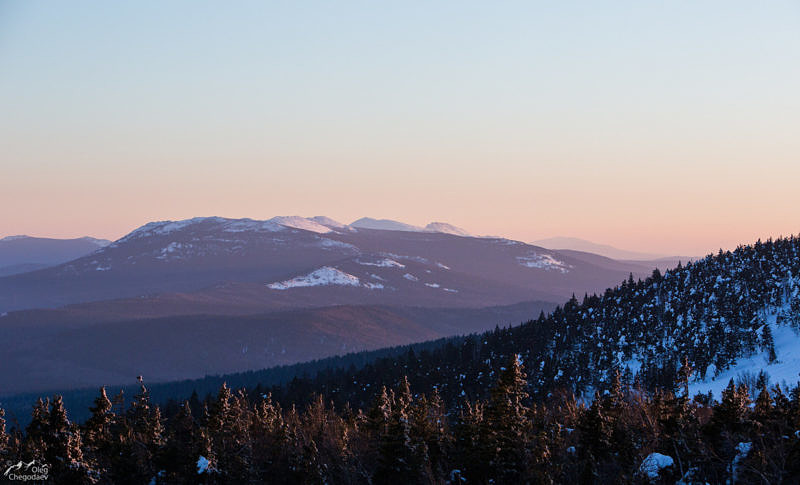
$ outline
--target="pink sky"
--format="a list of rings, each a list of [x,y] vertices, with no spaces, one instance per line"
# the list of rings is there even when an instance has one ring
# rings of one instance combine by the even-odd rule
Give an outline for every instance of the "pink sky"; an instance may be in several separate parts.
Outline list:
[[[89,235],[114,239],[149,221],[210,215],[263,218],[279,215],[326,215],[347,223],[363,216],[395,219],[418,225],[444,220],[478,234],[495,234],[526,241],[555,236],[570,236],[651,253],[695,255],[763,238],[800,232],[800,35],[800,9],[794,1],[773,2],[719,1],[674,3],[622,2],[612,5],[569,2],[459,2],[458,6],[411,2],[389,8],[379,4],[316,5],[308,8],[296,3],[241,2],[236,9],[183,1],[136,4],[6,2],[0,9],[0,236],[22,234],[62,237]]]

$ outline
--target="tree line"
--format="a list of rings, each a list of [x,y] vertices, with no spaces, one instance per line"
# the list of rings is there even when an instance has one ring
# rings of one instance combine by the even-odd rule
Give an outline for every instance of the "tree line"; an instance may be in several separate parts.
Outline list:
[[[461,400],[448,407],[435,388],[428,394],[415,393],[405,378],[394,388],[379,388],[366,410],[335,406],[318,395],[304,407],[282,406],[269,395],[254,395],[222,385],[216,396],[184,402],[168,414],[152,402],[145,384],[126,406],[123,395],[110,397],[101,388],[87,421],[80,425],[70,421],[59,396],[37,402],[26,430],[8,430],[0,412],[0,457],[11,463],[36,459],[50,465],[50,482],[61,484],[212,484],[245,483],[306,484],[419,484],[678,483],[797,483],[800,478],[800,386],[788,391],[761,381],[756,393],[732,380],[718,401],[701,395],[689,398],[689,384],[693,371],[685,360],[672,387],[651,392],[626,384],[617,371],[608,390],[583,403],[569,390],[561,389],[536,402],[531,398],[522,360],[516,355],[501,368],[485,400]]]

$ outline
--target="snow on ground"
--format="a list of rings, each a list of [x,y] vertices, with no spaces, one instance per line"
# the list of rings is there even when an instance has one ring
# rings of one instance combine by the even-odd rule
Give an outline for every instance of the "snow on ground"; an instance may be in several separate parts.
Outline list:
[[[674,462],[672,457],[658,453],[650,453],[643,461],[639,469],[640,474],[650,479],[657,479],[662,469],[673,466]]]
[[[771,385],[778,384],[785,388],[796,385],[800,379],[800,334],[787,325],[776,323],[776,313],[772,313],[766,319],[772,331],[777,361],[769,365],[767,352],[760,352],[746,358],[738,358],[736,363],[715,377],[710,368],[706,375],[706,380],[690,383],[690,396],[711,391],[715,399],[720,399],[722,392],[727,386],[730,380],[748,374],[756,376],[762,369],[768,374]]]
[[[308,275],[296,277],[285,281],[272,283],[267,285],[270,289],[283,290],[300,287],[323,286],[333,285],[342,286],[359,286],[360,282],[359,278],[332,267],[326,266],[309,273]]]
[[[327,249],[334,248],[349,249],[347,250],[359,251],[357,247],[351,244],[339,241],[326,238],[320,238],[320,246]]]
[[[407,273],[403,275],[404,278],[411,281],[419,281],[419,278],[409,273]]]
[[[439,262],[437,262],[436,265],[438,267],[445,270],[450,270],[451,268]]]
[[[172,256],[176,256],[176,253],[180,253],[181,249],[188,249],[193,246],[190,244],[185,244],[178,242],[171,242],[165,247],[161,249],[159,255],[155,258],[161,260],[166,260]]]
[[[424,264],[428,264],[430,262],[426,258],[418,256],[403,255],[392,253],[379,253],[382,255],[394,259],[401,259],[413,261]]]
[[[443,291],[453,293],[458,293],[458,290],[449,288],[443,288]]]
[[[747,457],[750,452],[752,448],[752,442],[739,442],[736,447],[737,453],[733,459],[729,469],[733,483],[737,483],[737,479],[739,462]]]
[[[286,227],[299,229],[319,233],[328,233],[333,231],[330,228],[313,220],[298,216],[280,216],[272,218],[268,221]]]
[[[196,464],[197,468],[197,474],[201,474],[205,473],[208,469],[209,465],[209,461],[206,457],[202,456],[199,456],[199,457]]]
[[[388,258],[384,258],[375,262],[371,262],[359,260],[355,261],[360,265],[382,267],[389,267],[404,268],[406,266],[394,260]]]
[[[368,289],[383,289],[384,285],[380,283],[376,283],[368,282],[363,284],[363,286]]]
[[[425,283],[425,286],[433,288],[438,288],[441,286],[437,283]]]
[[[516,258],[519,264],[526,267],[550,270],[556,270],[566,274],[569,270],[570,266],[563,262],[556,259],[550,255],[532,252],[525,256],[519,256]]]

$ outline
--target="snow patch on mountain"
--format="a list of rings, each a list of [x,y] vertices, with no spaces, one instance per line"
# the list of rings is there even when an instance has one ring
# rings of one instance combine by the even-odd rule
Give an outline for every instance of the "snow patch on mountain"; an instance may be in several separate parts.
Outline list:
[[[547,254],[534,253],[530,253],[525,256],[519,256],[516,258],[519,264],[526,267],[549,270],[556,270],[562,273],[567,273],[571,267],[563,262],[556,259],[552,256]]]
[[[286,227],[304,230],[322,234],[332,232],[331,228],[310,219],[298,216],[277,216],[266,222],[272,222]]]
[[[388,267],[405,268],[405,265],[394,260],[388,258],[384,258],[375,262],[371,262],[359,260],[355,261],[360,265],[382,267]]]
[[[335,240],[326,238],[320,238],[320,246],[327,249],[337,248],[341,249],[345,249],[357,252],[360,250],[356,246],[351,244]]]
[[[428,259],[419,256],[415,256],[403,255],[392,253],[379,253],[382,255],[394,259],[401,259],[418,262],[418,263],[427,264],[429,263]]]
[[[442,222],[430,222],[424,229],[429,232],[434,232],[466,237],[471,237],[472,235],[468,232],[458,227],[448,223]]]
[[[165,247],[160,250],[160,254],[155,258],[163,261],[174,257],[180,258],[180,253],[182,250],[191,248],[193,246],[190,244],[185,244],[178,242],[171,242]]]
[[[24,235],[14,235],[12,236],[7,236],[1,239],[0,238],[0,242],[9,242],[17,240],[27,239],[31,237],[30,236]]]
[[[148,223],[133,231],[119,241],[126,241],[142,237],[158,235],[164,235],[181,230],[193,225],[209,222],[222,223],[227,220],[219,217],[195,217],[197,218],[175,221],[158,221]]]
[[[421,232],[425,229],[418,227],[401,222],[387,219],[376,219],[365,217],[352,222],[349,226],[354,228],[380,230],[416,232]]]
[[[443,264],[439,262],[437,262],[436,265],[438,267],[445,270],[449,270],[451,269],[450,267]]]
[[[293,278],[285,281],[272,283],[267,285],[268,288],[276,290],[286,290],[292,288],[318,286],[360,286],[360,281],[358,277],[329,266],[325,266],[314,271],[306,275]]]
[[[176,221],[163,221],[151,222],[142,226],[119,240],[118,243],[150,236],[163,236],[195,226],[206,225],[210,229],[228,233],[249,232],[277,232],[285,230],[286,228],[299,229],[322,234],[332,232],[331,228],[313,220],[297,216],[279,216],[268,220],[255,220],[247,218],[237,219],[230,219],[219,217],[199,217]]]
[[[437,283],[425,283],[425,286],[432,288],[438,288],[441,286]]]
[[[346,225],[326,216],[315,216],[307,219],[321,225],[334,229],[343,229],[347,227]]]
[[[404,278],[410,281],[419,281],[419,278],[409,273],[407,273],[403,275]]]

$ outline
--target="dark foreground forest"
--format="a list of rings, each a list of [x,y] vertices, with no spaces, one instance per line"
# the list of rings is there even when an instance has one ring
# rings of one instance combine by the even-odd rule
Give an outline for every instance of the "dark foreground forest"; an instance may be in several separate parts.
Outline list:
[[[101,390],[84,425],[71,424],[60,397],[38,402],[24,434],[11,429],[0,419],[0,455],[9,465],[32,460],[47,464],[48,483],[188,484],[196,483],[350,484],[563,483],[747,483],[782,484],[800,483],[800,386],[788,392],[761,379],[755,392],[732,381],[717,402],[704,395],[688,397],[688,382],[693,371],[685,362],[672,389],[649,392],[624,384],[618,372],[609,390],[584,405],[568,391],[555,392],[537,404],[530,401],[523,365],[517,356],[502,368],[487,400],[444,403],[435,389],[430,395],[415,394],[405,379],[394,389],[379,389],[369,409],[334,408],[320,397],[302,409],[282,407],[268,395],[255,396],[223,386],[215,398],[187,401],[164,414],[150,399],[146,386],[126,404],[121,395],[111,399]]]

